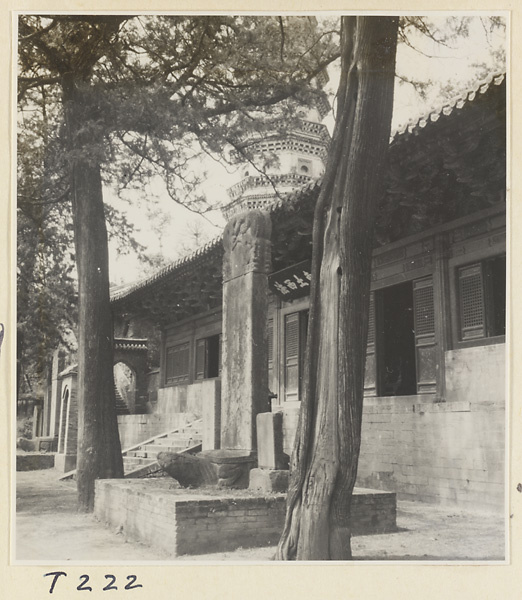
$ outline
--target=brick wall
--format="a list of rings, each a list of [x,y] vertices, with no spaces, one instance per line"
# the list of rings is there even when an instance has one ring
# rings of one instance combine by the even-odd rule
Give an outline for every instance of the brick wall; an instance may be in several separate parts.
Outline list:
[[[283,526],[286,504],[285,494],[254,496],[248,492],[231,494],[217,489],[212,495],[190,490],[172,489],[172,479],[157,479],[153,480],[96,480],[95,517],[113,528],[119,528],[127,539],[145,543],[171,556],[187,554],[204,554],[231,550],[241,547],[251,547],[277,544]],[[353,534],[382,533],[396,530],[396,517],[395,494],[361,490],[356,490],[352,502]]]
[[[276,495],[266,498],[247,497],[241,498],[212,497],[180,490],[169,490],[173,480],[128,480],[124,482],[115,480],[96,480],[95,517],[113,527],[121,527],[127,539],[144,542],[172,556],[187,554],[199,554],[231,550],[237,548],[277,544],[284,519],[285,495]]]
[[[357,486],[397,492],[399,499],[458,505],[469,509],[502,510],[504,503],[505,411],[505,344],[451,350],[446,353],[446,402],[435,404],[433,395],[365,398],[363,416],[361,453],[359,463]],[[296,407],[284,408],[284,451],[291,454],[297,423],[298,411]]]
[[[362,443],[357,485],[397,491],[399,499],[454,504],[471,509],[498,510],[503,509],[504,497],[505,417],[504,402],[504,344],[456,350],[446,353],[447,382],[447,403],[436,403],[428,396],[366,398],[363,416]]]
[[[180,554],[192,554],[218,552],[244,547],[274,545],[278,542],[284,521],[286,503],[283,494],[271,497],[232,499],[212,499],[196,501],[177,501],[176,508],[178,547]]]
[[[28,471],[35,470],[50,469],[54,467],[55,458],[54,454],[29,453],[25,454],[16,454],[16,471]]]
[[[187,385],[175,385],[158,389],[158,400],[155,412],[161,414],[171,414],[177,412],[189,412],[195,414],[198,418],[202,416],[203,403],[208,402],[215,402],[220,396],[220,379],[208,379]]]
[[[149,414],[121,415],[118,416],[118,426],[122,451],[155,436],[172,430],[181,427],[196,417],[187,413],[175,413],[170,415]]]

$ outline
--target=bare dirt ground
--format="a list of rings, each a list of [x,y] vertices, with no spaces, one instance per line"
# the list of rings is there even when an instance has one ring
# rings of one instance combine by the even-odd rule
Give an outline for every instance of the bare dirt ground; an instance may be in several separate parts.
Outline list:
[[[99,561],[105,563],[120,561],[143,563],[150,561],[248,561],[259,562],[272,560],[275,548],[271,547],[238,550],[230,552],[193,556],[170,557],[142,544],[126,542],[122,534],[107,528],[91,515],[78,514],[75,507],[76,491],[74,482],[59,482],[57,472],[51,470],[17,472],[17,506],[15,546],[15,559],[21,561],[37,561],[43,564],[50,561]],[[466,512],[462,510],[409,502],[398,502],[397,523],[399,530],[393,534],[358,536],[352,539],[352,549],[355,560],[388,561],[503,561],[505,556],[504,520],[502,515]]]

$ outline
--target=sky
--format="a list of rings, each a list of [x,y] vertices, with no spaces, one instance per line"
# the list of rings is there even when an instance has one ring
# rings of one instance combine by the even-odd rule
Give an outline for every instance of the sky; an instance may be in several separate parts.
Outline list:
[[[487,14],[482,17],[476,16],[471,21],[468,37],[461,37],[445,46],[419,34],[409,38],[416,49],[400,43],[397,50],[396,73],[410,79],[435,82],[426,99],[422,99],[411,84],[405,83],[399,84],[396,78],[392,131],[400,129],[433,110],[439,110],[442,106],[439,90],[448,84],[457,96],[472,88],[484,70],[476,65],[484,65],[491,73],[498,72],[498,64],[491,52],[505,47],[506,39],[501,31],[488,32]],[[187,247],[194,243],[190,230],[196,228],[201,232],[203,239],[211,240],[220,234],[225,223],[220,211],[213,211],[204,217],[194,214],[169,198],[161,182],[157,180],[135,195],[132,202],[123,206],[127,217],[135,227],[135,237],[146,249],[146,253],[151,256],[161,254],[167,261],[175,260],[187,253]],[[117,284],[125,284],[150,274],[134,255],[119,256],[117,244],[109,242],[110,282]],[[226,203],[228,196],[225,190],[238,180],[238,175],[213,162],[206,166],[209,176],[202,190],[211,202]],[[328,70],[330,78],[326,91],[334,96],[338,81],[339,66],[334,66]],[[448,13],[439,13],[428,17],[442,28]],[[334,115],[328,115],[324,121],[331,133],[334,125]],[[107,188],[104,192],[108,202],[118,203],[111,191]]]

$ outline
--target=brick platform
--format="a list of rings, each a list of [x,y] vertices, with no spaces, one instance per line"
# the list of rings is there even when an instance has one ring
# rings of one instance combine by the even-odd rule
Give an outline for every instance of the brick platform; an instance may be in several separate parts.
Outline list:
[[[285,504],[285,494],[275,494],[260,496],[246,490],[229,493],[219,489],[205,491],[174,488],[173,480],[161,478],[148,480],[96,480],[95,516],[112,528],[119,528],[127,539],[142,542],[162,551],[172,557],[186,554],[193,555],[259,546],[276,545],[284,522]],[[394,493],[362,489],[355,489],[352,506],[354,535],[391,532],[396,530],[396,498]]]
[[[36,453],[16,454],[16,471],[25,471],[49,469],[53,468],[55,463],[55,454],[42,453]]]

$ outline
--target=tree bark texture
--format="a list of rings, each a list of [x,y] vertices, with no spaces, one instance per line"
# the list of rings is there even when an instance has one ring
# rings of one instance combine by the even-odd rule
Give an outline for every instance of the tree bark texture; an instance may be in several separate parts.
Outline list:
[[[108,258],[108,244],[104,210],[100,165],[96,155],[97,145],[103,142],[90,132],[82,131],[82,103],[75,82],[71,81],[64,84],[64,98],[71,173],[71,184],[79,294],[78,308],[79,330],[78,361],[78,442],[77,473],[78,505],[79,511],[92,511],[94,506],[94,483],[96,478],[114,478],[123,476],[123,467],[116,412],[113,369],[113,333],[109,291]]]
[[[351,558],[350,504],[356,478],[361,436],[362,407],[368,319],[374,220],[378,201],[382,192],[383,176],[391,125],[398,17],[342,17],[341,79],[338,94],[337,119],[328,163],[315,213],[313,236],[312,280],[309,320],[301,410],[292,459],[285,526],[276,554],[277,560],[346,560]]]

